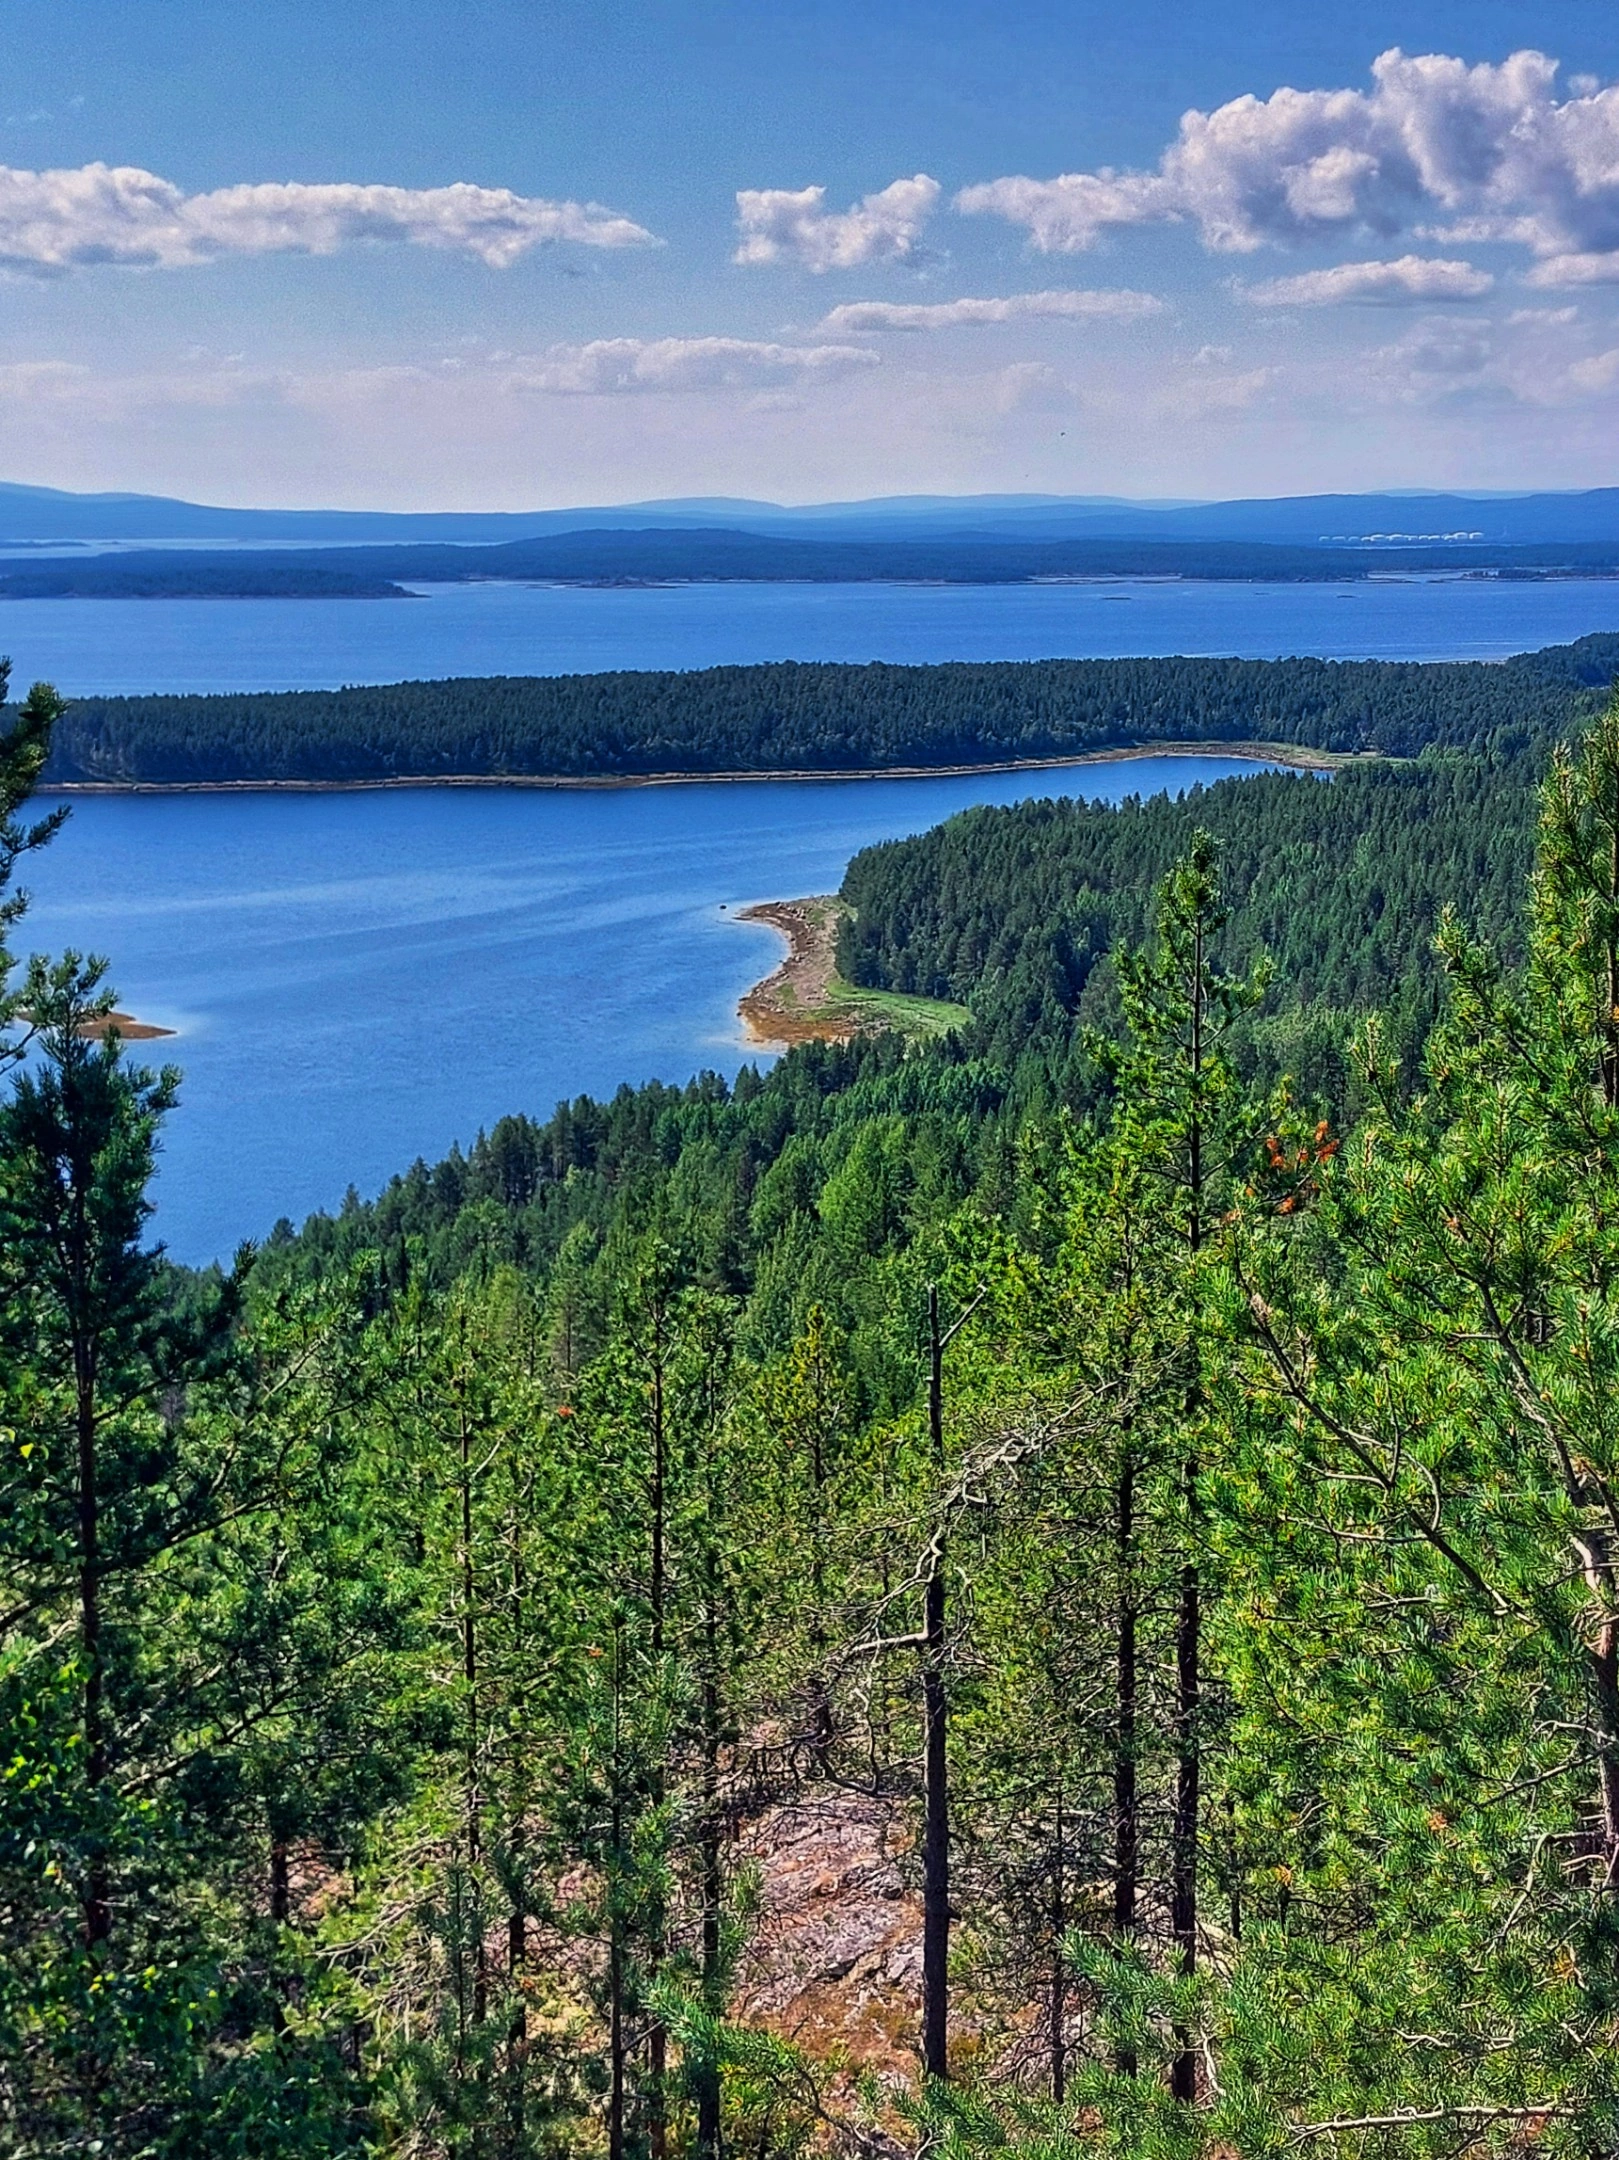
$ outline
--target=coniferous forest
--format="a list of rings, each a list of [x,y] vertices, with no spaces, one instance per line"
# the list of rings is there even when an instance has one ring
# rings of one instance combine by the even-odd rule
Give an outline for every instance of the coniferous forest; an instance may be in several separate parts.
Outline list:
[[[802,2154],[1566,2156],[1612,2151],[1619,2118],[1619,705],[1602,703],[1611,657],[1577,649],[1495,669],[1322,669],[1254,679],[1241,733],[1363,748],[1367,732],[1410,762],[1232,782],[1179,802],[980,811],[850,865],[846,973],[965,1002],[971,1024],[937,1044],[807,1045],[770,1069],[508,1117],[468,1149],[193,1274],[153,1247],[147,1186],[182,1081],[88,1030],[111,1002],[99,965],[72,954],[7,972],[0,1116],[0,2146],[19,2154],[785,2159]],[[90,726],[37,685],[0,745],[5,928],[15,943],[28,858],[56,822],[28,809],[56,730],[81,771]],[[1219,737],[1192,694],[1233,663],[1186,664],[1172,732]],[[716,764],[739,763],[719,685],[701,676]],[[884,742],[967,738],[954,715],[905,717]],[[270,743],[294,700],[230,701]],[[827,699],[850,670],[773,671]],[[958,673],[1024,689],[1041,670]]]
[[[1582,695],[1619,670],[1619,636],[1604,633],[1497,664],[1181,658],[860,666],[806,662],[549,677],[466,678],[318,691],[77,698],[58,726],[46,775],[54,783],[342,782],[453,775],[601,780],[657,774],[858,770],[1057,758],[1165,742],[1270,742],[1347,755],[1371,751],[1402,758],[1443,746],[1473,750],[1488,742],[1512,754],[1565,728]]]

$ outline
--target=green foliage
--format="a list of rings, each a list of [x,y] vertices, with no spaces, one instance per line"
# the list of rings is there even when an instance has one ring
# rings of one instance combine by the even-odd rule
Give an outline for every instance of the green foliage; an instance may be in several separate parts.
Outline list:
[[[964,1039],[806,1047],[772,1069],[506,1118],[470,1147],[199,1279],[169,1267],[147,1241],[149,1173],[177,1088],[96,1036],[109,1004],[94,963],[36,964],[11,1006],[0,1175],[0,2121],[18,2154],[440,2155],[791,2160],[822,2149],[1196,2156],[1605,2153],[1619,2128],[1619,1434],[1619,705],[1550,761],[1526,916],[1532,772],[1598,662],[1576,652],[1489,672],[1524,726],[1485,755],[1218,788],[1190,803],[982,814],[853,866],[870,965],[935,972],[975,1008]],[[918,2081],[905,1918],[917,1887],[925,1688],[948,1704],[953,2020],[948,2079]],[[0,882],[38,836],[17,821],[54,703],[44,691],[0,760]],[[959,1325],[943,1364],[941,1446],[927,1414],[929,1292]],[[949,1632],[917,1632],[942,1580]],[[1460,700],[1419,724],[1475,729]]]

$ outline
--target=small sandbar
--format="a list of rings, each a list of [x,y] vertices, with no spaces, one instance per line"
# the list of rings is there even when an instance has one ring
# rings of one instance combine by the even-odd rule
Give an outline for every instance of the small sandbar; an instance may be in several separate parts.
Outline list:
[[[846,907],[834,896],[813,896],[801,899],[761,902],[738,911],[735,920],[767,923],[788,939],[788,955],[779,967],[744,996],[738,1009],[750,1041],[761,1047],[780,1048],[811,1041],[849,1041],[861,1028],[859,1019],[840,1005],[836,996],[836,940]]]
[[[109,1035],[116,1035],[122,1043],[156,1043],[176,1031],[171,1028],[161,1028],[149,1020],[137,1020],[133,1013],[95,1013],[90,1020],[83,1020],[72,1031],[88,1043],[104,1043]],[[33,1013],[17,1013],[17,1019],[32,1022]]]
[[[125,1012],[114,1010],[85,1021],[77,1032],[87,1039],[104,1040],[115,1031],[121,1040],[142,1041],[172,1038],[176,1030],[141,1020]]]
[[[103,1041],[115,1032],[121,1041],[143,1041],[173,1038],[177,1030],[142,1021],[130,1014],[115,1009],[88,1017],[73,1031],[80,1039]],[[26,1008],[18,1008],[14,1016],[17,1020],[30,1026],[37,1025],[36,1016]]]

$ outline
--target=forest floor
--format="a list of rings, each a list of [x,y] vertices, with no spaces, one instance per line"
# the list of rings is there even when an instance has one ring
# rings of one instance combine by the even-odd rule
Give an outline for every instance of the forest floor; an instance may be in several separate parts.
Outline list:
[[[835,896],[813,896],[794,900],[763,902],[738,911],[738,920],[768,923],[786,937],[790,952],[779,967],[744,996],[738,1009],[751,1041],[762,1047],[788,1047],[811,1040],[846,1041],[858,1034],[892,1030],[917,1039],[939,1035],[966,1024],[970,1016],[965,1005],[870,989],[848,983],[836,970],[836,940],[847,906]]]

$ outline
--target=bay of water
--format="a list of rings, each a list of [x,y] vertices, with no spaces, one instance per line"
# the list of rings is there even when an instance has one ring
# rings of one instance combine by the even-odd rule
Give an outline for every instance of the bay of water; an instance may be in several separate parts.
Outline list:
[[[1176,654],[1411,659],[1490,659],[1619,627],[1619,581],[1377,580],[1336,585],[1126,581],[1081,585],[705,584],[607,589],[491,583],[417,588],[416,598],[386,600],[0,601],[0,651],[12,654],[19,683],[48,678],[69,695],[307,688],[468,675],[697,667],[784,659],[911,662]]]
[[[758,782],[590,791],[416,789],[349,793],[101,797],[77,800],[64,832],[27,867],[33,900],[18,946],[105,953],[123,1010],[178,1031],[173,1041],[130,1046],[139,1061],[183,1067],[182,1102],[165,1135],[156,1229],[178,1259],[201,1264],[288,1217],[338,1205],[351,1182],[367,1196],[420,1155],[432,1160],[508,1111],[547,1117],[559,1099],[770,1060],[742,1039],[736,1001],[779,960],[783,942],[769,928],[728,919],[747,901],[835,890],[850,856],[870,842],[923,830],[970,804],[1059,794],[1113,801],[1256,769],[1228,758],[1149,757],[1041,774],[829,783]]]

